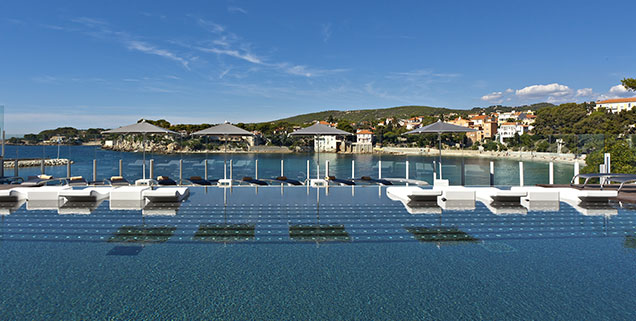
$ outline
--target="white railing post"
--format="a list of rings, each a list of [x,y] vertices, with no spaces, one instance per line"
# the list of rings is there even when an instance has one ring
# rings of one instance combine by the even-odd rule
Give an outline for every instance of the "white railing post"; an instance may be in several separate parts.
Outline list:
[[[154,159],[150,159],[149,162],[149,174],[151,180],[154,176]]]
[[[230,162],[229,167],[230,180],[233,180],[233,161],[231,158]]]
[[[555,163],[551,162],[549,164],[549,183],[550,185],[554,184],[554,164]]]
[[[351,177],[352,179],[355,178],[355,160],[352,160],[351,171]]]
[[[409,178],[409,162],[407,159],[406,163],[405,178],[407,181]]]
[[[380,159],[378,162],[378,179],[382,179],[382,162]]]
[[[329,160],[326,160],[325,163],[325,176],[328,177],[329,177]]]
[[[224,160],[224,179],[227,179],[227,160]]]
[[[519,162],[519,186],[524,186],[524,177],[523,162]]]
[[[494,186],[495,184],[494,176],[495,172],[494,161],[490,161],[489,181],[490,186]]]
[[[576,176],[576,177],[574,181],[575,184],[579,184],[580,182],[579,177],[577,176],[580,172],[580,165],[578,161],[577,160],[574,164],[574,176]]]
[[[97,161],[95,158],[93,161],[93,180],[94,182],[97,181]]]
[[[310,179],[310,162],[311,161],[307,160],[306,167],[306,171],[307,171],[306,175],[307,177],[307,181],[311,180]]]
[[[255,160],[255,179],[258,180],[258,160],[259,159]]]
[[[284,161],[285,160],[281,159],[280,166],[280,176],[284,176]]]

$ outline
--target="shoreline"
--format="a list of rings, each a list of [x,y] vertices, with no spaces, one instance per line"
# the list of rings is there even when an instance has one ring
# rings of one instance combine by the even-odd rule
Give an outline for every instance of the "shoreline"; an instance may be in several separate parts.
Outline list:
[[[489,151],[469,150],[443,149],[441,154],[445,157],[461,157],[472,158],[503,159],[525,161],[548,162],[571,164],[578,163],[585,166],[585,155],[579,155],[563,153],[563,154],[540,152]],[[146,153],[151,153],[168,155],[191,154],[212,154],[216,155],[223,154],[290,154],[311,153],[313,152],[297,152],[285,147],[275,146],[262,146],[259,148],[255,148],[248,150],[234,150],[182,151],[162,152],[154,150],[147,150]],[[392,155],[400,155],[423,156],[437,157],[439,154],[439,150],[435,148],[393,147],[375,147],[372,153],[345,153],[321,152],[325,154],[358,155],[379,155],[383,154]],[[101,147],[101,149],[116,152],[137,153],[141,153],[141,150],[133,151],[125,151]],[[83,146],[100,146],[95,144],[80,145]]]

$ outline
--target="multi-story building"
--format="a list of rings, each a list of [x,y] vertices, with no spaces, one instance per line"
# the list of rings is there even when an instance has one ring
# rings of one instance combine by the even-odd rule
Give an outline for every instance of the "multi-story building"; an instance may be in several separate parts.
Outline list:
[[[373,134],[370,130],[364,129],[362,130],[358,130],[356,134],[356,142],[353,146],[353,153],[371,153],[373,148]]]
[[[631,110],[636,104],[636,96],[631,98],[627,98],[611,99],[606,100],[598,101],[596,103],[595,109],[604,108],[612,112],[613,113],[617,113],[626,110]]]

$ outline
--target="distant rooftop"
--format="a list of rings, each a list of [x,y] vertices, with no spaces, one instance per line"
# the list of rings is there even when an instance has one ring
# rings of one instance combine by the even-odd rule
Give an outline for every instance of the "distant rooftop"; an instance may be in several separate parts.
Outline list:
[[[633,98],[625,98],[609,99],[595,102],[598,104],[611,103],[619,103],[632,102],[636,102],[636,97],[631,97]]]

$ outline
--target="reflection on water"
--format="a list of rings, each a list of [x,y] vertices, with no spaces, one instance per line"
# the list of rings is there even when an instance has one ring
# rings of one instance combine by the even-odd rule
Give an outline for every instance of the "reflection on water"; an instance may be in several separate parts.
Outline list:
[[[197,241],[227,243],[247,241],[254,239],[255,231],[255,224],[201,224],[194,235],[193,239]]]
[[[473,237],[467,233],[453,227],[441,228],[413,227],[406,227],[406,231],[414,235],[415,239],[421,242],[427,242],[445,244],[449,244],[474,243],[479,241],[477,238]]]
[[[174,233],[177,227],[169,226],[150,227],[146,226],[121,226],[109,240],[107,241],[113,243],[138,243],[145,244],[166,242]]]
[[[293,225],[289,226],[289,235],[292,240],[303,242],[318,242],[316,243],[325,242],[350,242],[351,240],[349,234],[345,229],[344,225],[340,224],[314,224],[312,225]]]

